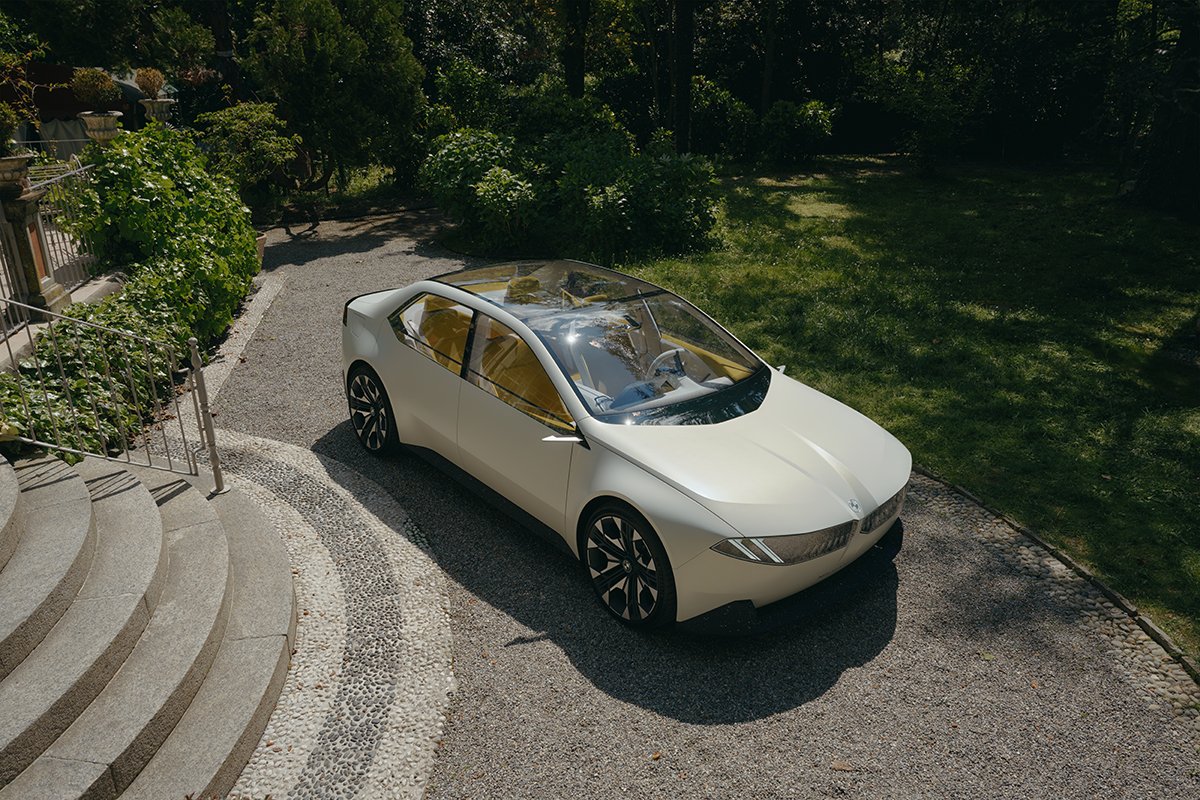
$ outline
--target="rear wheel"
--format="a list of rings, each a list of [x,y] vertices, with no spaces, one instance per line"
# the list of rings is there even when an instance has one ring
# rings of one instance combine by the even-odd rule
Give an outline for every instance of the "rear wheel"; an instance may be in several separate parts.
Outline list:
[[[676,595],[673,574],[665,549],[647,521],[639,514],[623,504],[613,503],[600,507],[589,517],[582,535],[582,557],[597,598],[612,615],[625,624],[640,628],[655,628],[674,622],[676,611]]]
[[[394,416],[387,393],[377,374],[370,368],[360,364],[353,367],[348,377],[347,391],[350,419],[356,436],[364,448],[373,454],[382,454],[396,450],[398,443]]]

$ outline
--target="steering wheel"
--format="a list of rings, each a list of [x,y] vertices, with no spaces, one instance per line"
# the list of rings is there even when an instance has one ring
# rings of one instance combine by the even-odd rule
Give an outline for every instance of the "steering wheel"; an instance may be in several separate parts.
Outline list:
[[[664,351],[654,358],[646,370],[644,374],[645,379],[649,380],[656,376],[661,370],[666,361],[673,357],[675,358],[675,369],[671,371],[681,375],[685,373],[681,357],[686,352],[685,348],[679,347]]]

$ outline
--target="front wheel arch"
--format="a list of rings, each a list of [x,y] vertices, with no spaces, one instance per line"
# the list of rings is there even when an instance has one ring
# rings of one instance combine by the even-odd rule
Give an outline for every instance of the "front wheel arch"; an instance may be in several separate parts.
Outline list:
[[[577,558],[582,564],[586,556],[585,539],[587,522],[597,509],[605,505],[615,505],[620,506],[639,518],[653,531],[657,532],[644,514],[628,501],[614,495],[600,495],[589,500],[581,510],[576,523],[576,536]]]
[[[596,579],[588,562],[588,523],[599,515],[611,514],[626,518],[636,528],[632,535],[639,538],[650,551],[635,559],[632,555],[626,556],[636,564],[644,557],[652,557],[658,575],[657,590],[650,588],[651,597],[658,597],[649,617],[645,616],[645,606],[642,607],[641,616],[632,612],[635,601],[628,599],[630,614],[620,613],[606,601],[604,591],[612,591],[611,585],[605,590],[600,590],[593,583],[593,589],[602,606],[622,623],[642,630],[666,627],[675,624],[678,609],[677,588],[670,558],[657,531],[644,514],[627,501],[613,496],[600,496],[586,503],[577,525],[577,546],[579,550],[580,567],[591,583]],[[636,568],[630,578],[636,590],[639,573]],[[627,560],[625,572],[631,571]],[[637,552],[631,548],[628,553]]]

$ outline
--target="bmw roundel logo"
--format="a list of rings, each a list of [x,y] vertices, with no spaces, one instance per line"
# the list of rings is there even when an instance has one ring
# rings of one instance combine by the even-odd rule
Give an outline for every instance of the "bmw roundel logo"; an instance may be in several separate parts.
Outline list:
[[[856,514],[861,512],[861,506],[859,502],[855,499],[850,499],[848,503],[851,510]]]

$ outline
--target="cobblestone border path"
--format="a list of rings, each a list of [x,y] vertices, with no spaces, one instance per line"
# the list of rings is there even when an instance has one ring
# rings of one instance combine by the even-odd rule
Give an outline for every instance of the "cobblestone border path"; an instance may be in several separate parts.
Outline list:
[[[299,609],[296,646],[281,699],[231,797],[301,797],[420,798],[431,769],[435,744],[441,733],[445,709],[454,684],[450,660],[450,630],[444,579],[418,529],[384,489],[335,461],[327,461],[302,448],[227,431],[218,432],[223,457],[237,487],[256,498],[285,541],[292,563]]]

